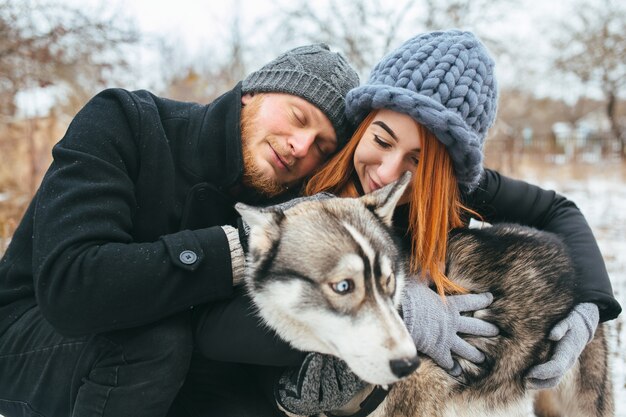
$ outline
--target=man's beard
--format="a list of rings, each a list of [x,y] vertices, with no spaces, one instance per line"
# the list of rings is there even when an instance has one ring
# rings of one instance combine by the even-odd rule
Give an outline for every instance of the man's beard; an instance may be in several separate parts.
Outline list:
[[[256,118],[260,108],[263,97],[262,95],[254,95],[246,105],[242,107],[241,116],[241,131],[243,162],[243,181],[244,186],[252,188],[263,195],[269,197],[273,197],[286,191],[288,187],[280,183],[274,178],[269,177],[264,174],[256,162],[254,152],[250,145],[250,142],[257,131],[256,126],[257,122]]]

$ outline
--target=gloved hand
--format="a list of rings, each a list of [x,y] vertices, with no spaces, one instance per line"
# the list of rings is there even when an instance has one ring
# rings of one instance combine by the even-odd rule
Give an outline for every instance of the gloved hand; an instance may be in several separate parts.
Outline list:
[[[557,342],[551,359],[545,363],[532,367],[526,378],[528,387],[534,389],[545,389],[555,387],[566,373],[574,364],[587,344],[592,340],[599,322],[599,309],[594,303],[582,303],[575,306],[568,316],[553,327],[548,337],[551,340]]]
[[[454,376],[460,375],[462,369],[452,358],[452,353],[478,364],[484,360],[484,354],[457,335],[457,333],[479,336],[496,336],[499,332],[498,328],[492,324],[473,317],[462,316],[460,312],[469,312],[486,308],[492,302],[493,297],[490,293],[457,295],[447,296],[445,301],[434,291],[421,281],[411,277],[406,283],[402,301],[403,320],[416,345],[418,351],[428,356],[449,373]]]
[[[287,369],[280,378],[274,390],[275,399],[282,408],[290,413],[307,416],[338,409],[349,402],[356,394],[369,385],[351,372],[346,363],[334,356],[317,353],[309,353],[305,358],[301,366]]]

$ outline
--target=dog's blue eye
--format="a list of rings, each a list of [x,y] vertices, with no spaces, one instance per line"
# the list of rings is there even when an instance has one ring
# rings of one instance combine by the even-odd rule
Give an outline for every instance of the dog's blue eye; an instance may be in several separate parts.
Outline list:
[[[353,291],[354,287],[354,283],[353,280],[349,279],[345,279],[345,280],[330,284],[332,289],[337,293],[342,295],[347,294]]]

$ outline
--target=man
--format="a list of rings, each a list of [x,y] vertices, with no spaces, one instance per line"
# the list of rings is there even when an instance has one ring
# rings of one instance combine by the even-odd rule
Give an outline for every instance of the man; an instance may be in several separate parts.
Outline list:
[[[358,84],[358,76],[343,57],[321,44],[293,49],[250,75],[233,89],[207,105],[177,102],[157,97],[145,91],[105,90],[90,101],[76,116],[63,139],[53,149],[54,160],[0,263],[0,414],[6,416],[165,416],[186,378],[193,351],[191,320],[193,307],[232,297],[233,287],[243,278],[243,260],[234,201],[261,204],[288,191],[344,144],[350,129],[343,112],[346,92]]]

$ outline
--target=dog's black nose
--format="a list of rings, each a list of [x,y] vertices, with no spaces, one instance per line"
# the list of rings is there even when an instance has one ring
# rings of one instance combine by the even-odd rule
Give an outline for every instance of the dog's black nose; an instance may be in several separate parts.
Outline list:
[[[419,366],[420,362],[417,355],[411,358],[395,359],[390,361],[390,367],[394,375],[400,378],[402,378],[408,375],[414,371]]]

